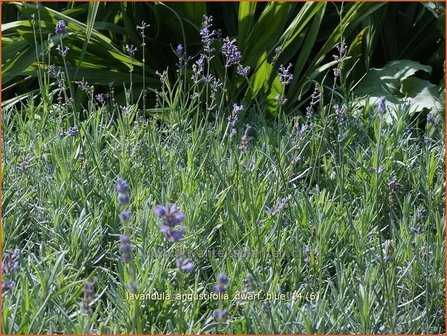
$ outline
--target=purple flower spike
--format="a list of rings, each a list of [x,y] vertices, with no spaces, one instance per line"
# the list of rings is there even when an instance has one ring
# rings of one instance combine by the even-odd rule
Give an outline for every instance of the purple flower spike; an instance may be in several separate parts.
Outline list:
[[[227,310],[223,309],[216,309],[213,314],[215,319],[218,321],[222,321],[226,320],[227,316]]]
[[[291,83],[293,79],[293,75],[291,72],[290,74],[292,65],[293,64],[289,64],[286,69],[284,66],[285,65],[280,65],[279,74],[279,80],[283,85],[287,85]]]
[[[224,38],[224,43],[222,47],[222,53],[224,56],[226,60],[225,67],[227,68],[235,64],[239,63],[242,57],[242,55],[235,44],[236,40],[234,39],[230,41],[229,37]]]
[[[169,227],[174,228],[175,226],[183,221],[185,217],[183,213],[179,210],[177,209],[175,205],[167,206],[157,205],[155,209],[155,216],[161,218],[163,222],[163,224]]]
[[[121,234],[120,239],[121,244],[119,249],[121,253],[121,257],[123,262],[126,263],[130,262],[133,258],[132,253],[132,247],[129,236],[123,235],[122,236]]]
[[[65,34],[67,29],[66,30],[66,25],[64,20],[59,20],[57,24],[56,25],[55,30],[56,34],[61,35]]]
[[[386,109],[386,100],[385,96],[381,96],[379,99],[378,106],[378,113],[383,115],[384,114],[385,114],[387,110]]]
[[[131,212],[128,210],[121,212],[119,215],[120,220],[123,222],[127,222],[129,219],[131,215]]]
[[[137,47],[135,47],[132,45],[128,45],[126,44],[125,48],[128,55],[133,58],[134,57],[137,50]]]
[[[116,185],[115,190],[119,193],[125,193],[129,192],[129,186],[125,179],[119,178]]]
[[[118,203],[122,205],[128,204],[130,200],[130,198],[128,194],[126,193],[119,193],[118,196]]]

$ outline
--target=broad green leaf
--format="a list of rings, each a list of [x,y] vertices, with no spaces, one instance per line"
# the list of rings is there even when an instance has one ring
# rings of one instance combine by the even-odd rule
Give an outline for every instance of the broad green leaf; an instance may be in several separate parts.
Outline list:
[[[245,45],[249,42],[248,37],[252,29],[255,18],[255,14],[257,3],[255,2],[239,2],[238,21],[238,40],[241,50],[245,50]]]

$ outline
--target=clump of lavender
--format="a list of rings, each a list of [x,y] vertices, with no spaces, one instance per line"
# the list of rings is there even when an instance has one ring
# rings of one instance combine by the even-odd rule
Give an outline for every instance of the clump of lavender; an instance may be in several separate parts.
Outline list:
[[[384,115],[385,114],[387,110],[386,109],[386,100],[385,96],[381,96],[379,99],[378,104],[378,108],[377,110],[380,115]]]
[[[223,40],[222,53],[225,59],[225,67],[228,68],[235,64],[239,63],[242,57],[242,53],[238,50],[237,45],[235,45],[236,41],[235,39],[231,40],[227,37]]]
[[[3,275],[2,284],[2,294],[3,296],[6,292],[15,288],[15,281],[10,279],[14,273],[20,269],[20,264],[19,257],[20,259],[21,250],[17,248],[12,251],[4,251],[4,259],[2,263],[2,277]]]
[[[95,286],[97,282],[97,278],[94,278],[93,281],[88,281],[86,278],[83,282],[84,284],[84,297],[82,303],[82,308],[84,312],[90,316],[92,315],[92,312],[91,303],[96,299],[97,295],[95,291]]]
[[[338,52],[338,55],[333,55],[334,60],[337,61],[337,67],[336,67],[333,69],[334,77],[337,78],[340,76],[341,72],[340,64],[345,60],[346,56],[346,52],[347,46],[344,39],[339,43],[338,43],[336,47]]]
[[[160,228],[160,232],[164,234],[168,240],[173,241],[178,241],[183,238],[183,233],[185,229],[184,225],[180,225],[183,221],[185,217],[183,213],[174,205],[168,206],[157,205],[155,209],[155,216],[159,218],[163,221],[163,225]]]

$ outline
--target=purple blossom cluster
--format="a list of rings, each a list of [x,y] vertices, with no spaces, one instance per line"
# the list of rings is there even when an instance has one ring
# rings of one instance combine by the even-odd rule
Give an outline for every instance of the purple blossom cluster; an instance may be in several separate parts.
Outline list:
[[[155,209],[155,216],[161,219],[163,224],[160,228],[160,232],[164,234],[168,240],[173,241],[178,241],[183,238],[183,233],[185,229],[184,225],[180,225],[183,221],[185,217],[183,213],[174,205],[168,206],[157,205]]]
[[[279,72],[279,80],[282,85],[287,85],[291,83],[293,79],[293,74],[289,72],[293,64],[288,63],[290,64],[287,67],[287,69],[284,65],[280,65]]]
[[[225,59],[225,67],[228,68],[231,66],[235,64],[239,64],[240,61],[242,57],[242,55],[237,46],[235,45],[236,41],[235,39],[231,40],[227,37],[222,41],[224,42],[222,48],[222,53]]]
[[[56,23],[55,32],[56,34],[61,35],[65,34],[67,32],[67,28],[64,20],[59,20],[57,24]]]
[[[205,52],[206,53],[209,60],[211,59],[211,55],[215,50],[212,46],[212,45],[216,38],[220,35],[218,31],[213,29],[212,28],[213,17],[204,15],[203,18],[203,22],[199,33],[201,37],[201,41]]]

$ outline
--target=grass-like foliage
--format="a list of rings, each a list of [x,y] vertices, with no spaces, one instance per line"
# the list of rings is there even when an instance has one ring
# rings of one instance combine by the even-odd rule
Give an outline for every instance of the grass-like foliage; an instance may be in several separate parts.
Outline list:
[[[293,80],[293,65],[279,64],[274,79],[280,84],[273,117],[269,116],[269,103],[252,94],[249,80],[247,95],[237,100],[237,86],[228,79],[227,71],[237,72],[241,81],[248,78],[237,45],[230,38],[217,45],[211,17],[206,17],[200,31],[202,48],[200,55],[190,56],[180,44],[174,52],[178,60],[175,77],[160,71],[161,89],[154,91],[157,104],[148,107],[144,93],[132,89],[132,71],[125,92],[126,105],[118,106],[112,84],[108,93],[99,93],[85,81],[73,83],[67,70],[62,36],[66,33],[63,21],[55,27],[63,66],[39,73],[42,97],[3,107],[2,207],[3,235],[2,334],[82,333],[189,333],[240,334],[273,333],[364,333],[445,333],[445,244],[444,122],[440,115],[415,116],[415,107],[408,104],[389,105],[383,96],[374,104],[358,102],[349,92],[344,68],[346,44],[342,39],[333,47],[339,57],[324,75],[332,81],[317,83],[306,107],[290,116],[282,112],[285,106],[293,109],[285,94]],[[214,57],[225,63],[223,77],[215,73],[210,65]],[[72,98],[77,94],[86,94],[87,104],[76,105]],[[139,26],[144,43],[145,24]]]

